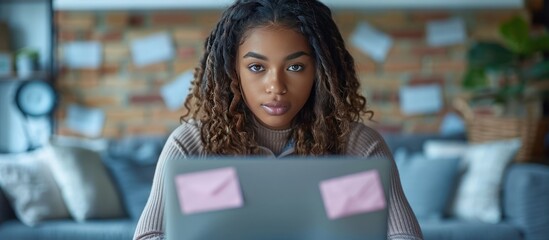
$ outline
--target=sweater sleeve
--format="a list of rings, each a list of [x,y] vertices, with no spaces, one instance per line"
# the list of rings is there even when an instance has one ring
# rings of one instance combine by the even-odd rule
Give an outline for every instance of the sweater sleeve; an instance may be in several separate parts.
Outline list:
[[[353,155],[361,155],[371,157],[388,159],[391,161],[393,170],[392,174],[389,205],[388,239],[395,240],[418,240],[423,239],[422,233],[418,222],[404,194],[400,180],[399,173],[393,158],[392,154],[389,149],[382,136],[377,131],[362,124],[357,124],[351,133],[347,153]]]
[[[200,151],[200,138],[198,135],[198,130],[190,125],[181,125],[169,137],[159,157],[154,176],[151,191],[147,202],[138,222],[133,240],[164,240],[164,204],[165,202],[163,194],[164,182],[164,167],[168,161],[184,158],[190,155],[193,155]]]

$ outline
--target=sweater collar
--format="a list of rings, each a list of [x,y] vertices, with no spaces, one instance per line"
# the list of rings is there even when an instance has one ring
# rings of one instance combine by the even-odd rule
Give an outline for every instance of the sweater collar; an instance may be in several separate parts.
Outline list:
[[[256,134],[255,139],[258,145],[264,147],[268,149],[277,156],[293,147],[292,141],[289,140],[293,131],[293,128],[277,130],[270,129],[264,126],[255,119],[253,121],[255,133]]]

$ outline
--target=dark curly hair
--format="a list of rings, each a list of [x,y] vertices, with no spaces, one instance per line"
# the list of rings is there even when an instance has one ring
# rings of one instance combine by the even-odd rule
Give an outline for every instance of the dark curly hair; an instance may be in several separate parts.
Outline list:
[[[366,98],[359,93],[360,86],[356,73],[354,60],[346,48],[340,32],[332,18],[331,10],[324,4],[316,0],[238,0],[223,13],[221,18],[205,42],[205,51],[195,72],[192,91],[185,101],[186,112],[181,118],[181,122],[191,118],[201,120],[201,137],[207,154],[232,155],[253,154],[257,152],[257,144],[254,139],[253,117],[243,101],[235,65],[238,48],[245,40],[247,35],[251,29],[267,26],[280,26],[295,30],[307,38],[313,52],[315,64],[315,82],[308,101],[295,118],[291,137],[294,141],[296,154],[305,155],[339,154],[345,151],[351,122],[360,121],[363,114],[368,114],[370,120],[374,113],[366,108]]]

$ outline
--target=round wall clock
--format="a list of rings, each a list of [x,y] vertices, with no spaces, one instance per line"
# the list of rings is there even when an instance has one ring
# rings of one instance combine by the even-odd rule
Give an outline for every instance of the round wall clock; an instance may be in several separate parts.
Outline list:
[[[38,117],[46,115],[51,113],[55,107],[57,98],[55,91],[51,85],[43,81],[33,80],[22,82],[16,93],[15,100],[16,104],[22,113],[28,116]]]

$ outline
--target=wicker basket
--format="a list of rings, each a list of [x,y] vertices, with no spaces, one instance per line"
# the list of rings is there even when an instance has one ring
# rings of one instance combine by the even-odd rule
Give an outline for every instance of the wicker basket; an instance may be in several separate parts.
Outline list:
[[[516,156],[515,161],[520,162],[533,162],[546,161],[549,153],[548,149],[544,146],[545,140],[545,136],[549,131],[549,119],[512,117],[476,116],[475,116],[465,100],[459,99],[454,102],[454,107],[461,112],[465,119],[467,130],[467,137],[469,142],[476,143],[514,138],[520,138],[522,141],[522,146]]]
[[[547,155],[547,149],[544,148],[544,138],[549,129],[549,120],[547,119],[536,120],[506,117],[477,117],[473,119],[467,120],[467,133],[469,142],[477,143],[502,139],[521,138],[522,142],[522,146],[516,156],[515,160],[518,162],[525,162],[538,161],[542,160],[541,158]]]

